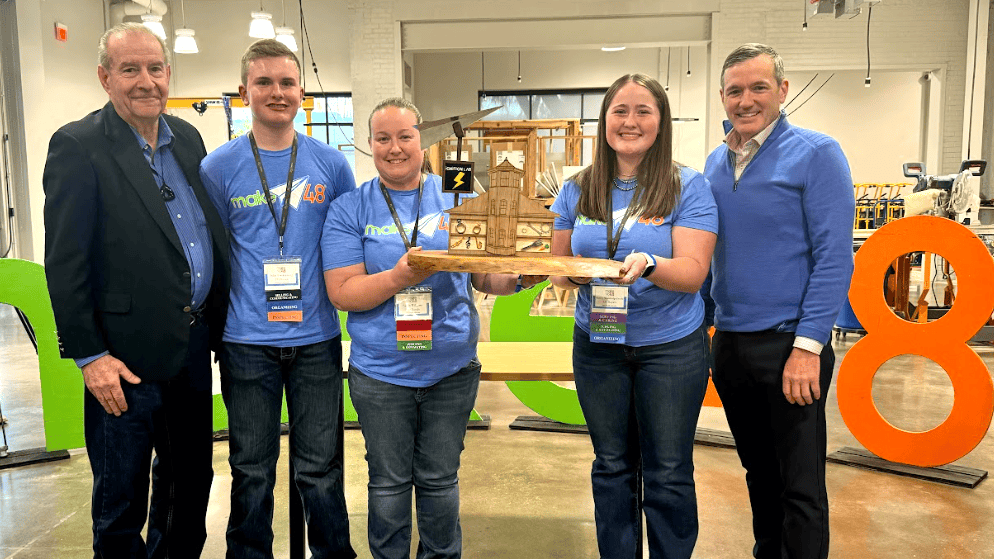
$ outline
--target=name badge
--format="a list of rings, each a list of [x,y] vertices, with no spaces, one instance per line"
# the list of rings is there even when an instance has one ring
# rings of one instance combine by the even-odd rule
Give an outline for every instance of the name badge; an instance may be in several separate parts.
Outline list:
[[[624,344],[626,339],[626,328],[629,293],[629,287],[615,284],[604,280],[593,280],[591,286],[590,341],[598,343]]]
[[[403,351],[423,351],[432,349],[432,312],[431,287],[418,286],[405,289],[394,295],[394,310],[397,333],[397,349]]]
[[[263,269],[268,322],[301,322],[303,318],[302,293],[301,286],[301,257],[275,257],[263,259]]]

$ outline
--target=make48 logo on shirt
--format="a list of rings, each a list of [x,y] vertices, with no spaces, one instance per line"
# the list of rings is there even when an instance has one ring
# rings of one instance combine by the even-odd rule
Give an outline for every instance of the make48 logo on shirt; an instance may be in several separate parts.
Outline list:
[[[293,209],[298,209],[302,200],[312,204],[321,204],[327,200],[325,184],[309,184],[309,175],[294,180],[290,189],[290,204]],[[260,188],[255,193],[244,196],[233,197],[230,199],[233,209],[261,206],[266,206],[265,197]],[[280,200],[285,200],[287,191],[285,183],[272,189],[271,194],[274,204],[279,205]]]

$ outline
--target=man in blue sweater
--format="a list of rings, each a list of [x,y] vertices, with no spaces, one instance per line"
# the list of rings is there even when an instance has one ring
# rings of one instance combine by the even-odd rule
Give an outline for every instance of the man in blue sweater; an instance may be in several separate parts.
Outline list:
[[[715,303],[714,378],[745,474],[753,512],[754,556],[759,559],[825,559],[829,552],[828,500],[825,485],[826,430],[825,403],[836,359],[829,341],[833,324],[846,297],[852,272],[853,185],[847,161],[838,143],[826,135],[792,126],[780,109],[788,90],[781,57],[770,46],[749,43],[732,51],[723,64],[720,93],[727,116],[725,142],[711,153],[704,168],[719,209],[719,236],[713,258],[711,294]]]

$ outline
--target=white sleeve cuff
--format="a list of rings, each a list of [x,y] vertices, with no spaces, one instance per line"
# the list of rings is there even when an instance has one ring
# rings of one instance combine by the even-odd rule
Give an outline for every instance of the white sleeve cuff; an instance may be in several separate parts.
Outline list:
[[[819,356],[825,345],[816,340],[806,337],[800,336],[796,336],[793,343],[793,347],[802,349],[813,353]]]

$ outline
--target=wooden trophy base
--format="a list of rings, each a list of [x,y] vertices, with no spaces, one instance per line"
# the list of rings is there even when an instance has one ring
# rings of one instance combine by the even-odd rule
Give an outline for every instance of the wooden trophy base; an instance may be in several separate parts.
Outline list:
[[[435,271],[537,275],[616,278],[621,276],[620,270],[622,262],[611,260],[580,257],[554,256],[473,256],[453,255],[443,251],[419,251],[409,254],[410,265],[418,268]]]

